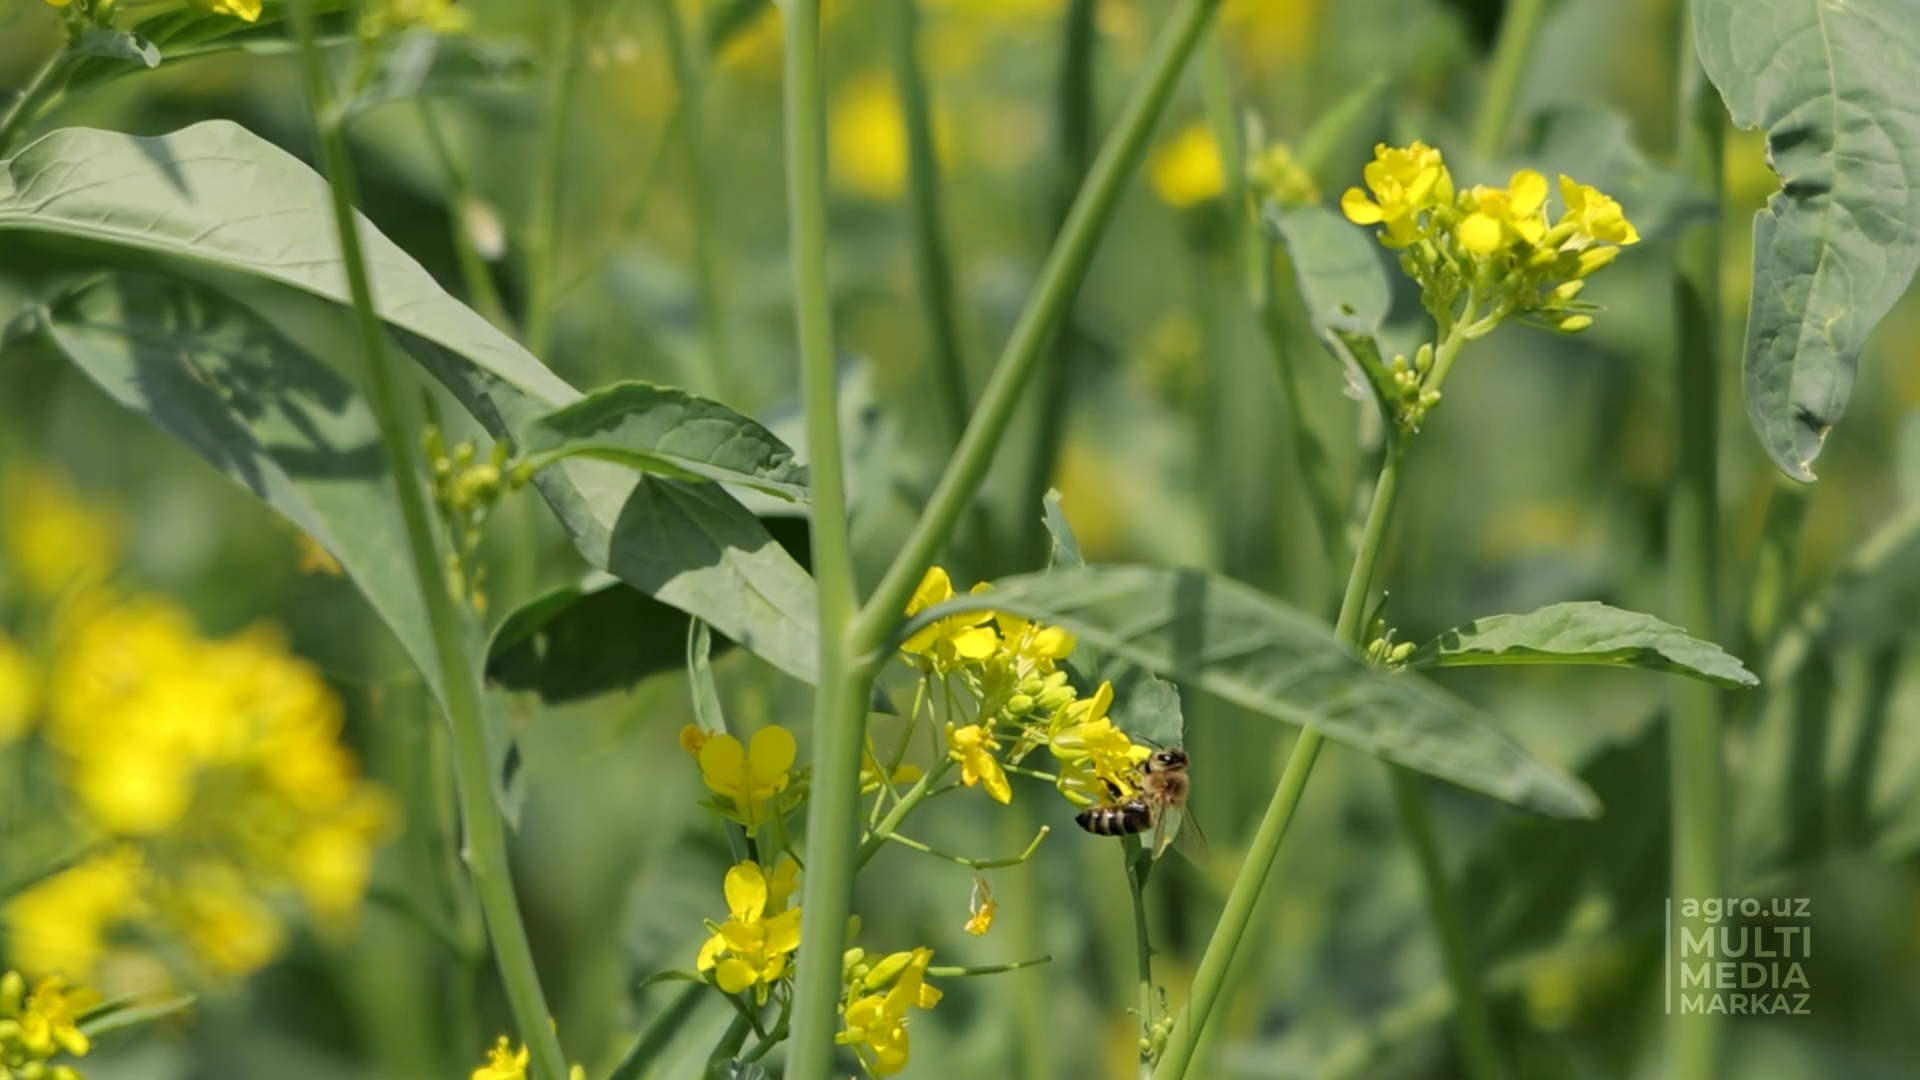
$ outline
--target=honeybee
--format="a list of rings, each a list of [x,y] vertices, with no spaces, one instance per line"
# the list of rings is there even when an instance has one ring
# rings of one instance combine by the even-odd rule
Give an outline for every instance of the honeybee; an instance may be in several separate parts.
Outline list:
[[[1123,800],[1115,790],[1115,802],[1090,807],[1076,815],[1076,823],[1087,832],[1103,836],[1137,835],[1153,830],[1152,852],[1157,859],[1169,845],[1177,842],[1185,855],[1197,862],[1204,858],[1204,840],[1187,804],[1191,789],[1188,755],[1182,748],[1158,749],[1139,765],[1139,796]]]

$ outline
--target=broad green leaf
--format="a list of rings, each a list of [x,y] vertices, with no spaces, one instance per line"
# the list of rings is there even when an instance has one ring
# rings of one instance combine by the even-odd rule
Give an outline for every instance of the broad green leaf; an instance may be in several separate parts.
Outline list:
[[[1686,676],[1728,687],[1752,687],[1759,680],[1736,659],[1716,645],[1690,637],[1684,630],[1645,614],[1622,610],[1595,602],[1572,602],[1553,605],[1525,615],[1501,615],[1486,617],[1448,631],[1415,651],[1406,663],[1412,668],[1505,665],[1590,665],[1648,669]]]
[[[1334,330],[1371,335],[1377,333],[1388,315],[1391,304],[1390,286],[1378,246],[1370,231],[1346,220],[1338,211],[1322,206],[1269,210],[1268,220],[1285,245],[1313,326],[1324,339]]]
[[[1920,260],[1920,0],[1701,0],[1692,7],[1699,59],[1739,126],[1766,130],[1769,162],[1784,186],[1755,218],[1752,298],[1745,347],[1744,382],[1750,418],[1763,445],[1783,472],[1803,482],[1815,479],[1811,466],[1848,402],[1860,351],[1872,329],[1904,292]]]
[[[46,311],[43,328],[49,341],[119,404],[176,438],[318,542],[334,557],[413,661],[430,691],[444,703],[444,686],[377,423],[355,389],[329,367],[236,303],[205,287],[156,275],[125,273],[98,277]],[[513,781],[515,757],[504,715],[489,709],[487,731],[498,800],[513,818],[522,793]]]
[[[1519,156],[1552,179],[1564,173],[1617,199],[1644,240],[1673,234],[1692,221],[1709,216],[1716,210],[1714,199],[1680,174],[1650,166],[1636,145],[1629,120],[1613,110],[1586,102],[1567,102],[1551,106],[1533,116],[1527,141]]]
[[[740,484],[796,501],[807,500],[807,469],[794,463],[792,450],[763,426],[721,404],[674,388],[634,380],[599,388],[577,402],[540,418],[525,429],[525,448],[538,466],[569,457],[589,457],[675,478],[712,480]]]
[[[1368,666],[1318,621],[1238,582],[1202,572],[1129,567],[1096,567],[1021,576],[997,582],[991,591],[949,601],[913,617],[900,631],[902,639],[940,617],[983,610],[1008,611],[1066,628],[1086,643],[1160,675],[1195,686],[1256,713],[1322,732],[1328,737],[1408,767],[1508,801],[1559,816],[1586,817],[1599,813],[1597,802],[1582,784],[1531,757],[1522,747],[1478,722],[1471,708],[1411,673],[1381,671]]]
[[[87,129],[55,131],[0,165],[0,230],[44,234],[169,258],[169,269],[207,280],[260,312],[289,303],[246,278],[259,278],[338,305],[348,303],[325,181],[299,160],[234,124],[209,121],[160,138],[141,138]],[[734,498],[716,484],[682,484],[591,461],[568,461],[543,471],[535,482],[592,566],[614,573],[651,596],[693,614],[790,674],[812,682],[817,665],[813,582]],[[361,229],[380,313],[401,345],[454,392],[497,438],[517,439],[526,424],[582,397],[497,328],[447,294],[417,262],[362,220]]]
[[[1185,719],[1178,688],[1144,669],[1081,641],[1067,665],[1080,691],[1089,693],[1105,681],[1113,684],[1114,700],[1109,712],[1117,727],[1166,747],[1185,745]],[[1077,569],[1086,565],[1064,510],[1060,493],[1051,489],[1043,499],[1044,520],[1051,544],[1050,569]]]
[[[689,616],[642,593],[604,572],[594,572],[579,584],[556,588],[514,609],[496,628],[487,646],[486,674],[489,682],[509,690],[537,692],[549,704],[581,700],[626,687],[653,673],[678,669],[684,663]]]

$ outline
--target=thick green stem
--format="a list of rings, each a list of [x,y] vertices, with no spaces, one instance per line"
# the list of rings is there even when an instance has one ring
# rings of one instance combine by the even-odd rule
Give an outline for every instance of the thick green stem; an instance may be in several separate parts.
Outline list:
[[[1037,366],[1085,276],[1101,236],[1139,162],[1154,127],[1187,61],[1221,0],[1180,0],[1155,44],[1144,81],[1130,99],[1097,158],[961,440],[924,512],[856,621],[851,638],[858,654],[865,655],[884,647],[919,580],[946,543],[986,473]]]
[[[929,324],[936,381],[937,412],[944,419],[947,446],[955,445],[965,429],[971,406],[957,306],[951,256],[941,213],[940,170],[931,102],[918,51],[918,0],[892,0],[887,17],[895,74],[904,117],[908,150],[908,198],[912,228],[912,247],[922,305]]]
[[[713,201],[713,186],[704,143],[705,57],[690,40],[677,3],[661,3],[671,61],[680,96],[677,130],[688,175],[691,246],[705,364],[698,366],[700,390],[724,398],[729,395],[731,370],[714,239],[716,219]]]
[[[578,19],[573,0],[551,0],[547,6],[553,14],[553,46],[548,77],[543,135],[536,168],[525,246],[525,263],[527,299],[524,322],[527,351],[546,360],[551,342],[552,313],[557,287],[555,261],[565,170],[563,162],[578,52]]]
[[[1678,336],[1675,353],[1678,465],[1670,494],[1667,550],[1671,620],[1696,636],[1714,641],[1717,629],[1717,411],[1719,376],[1719,228],[1717,219],[1692,226],[1680,239],[1675,283]],[[1691,680],[1674,680],[1670,692],[1669,758],[1672,817],[1672,896],[1683,899],[1722,895],[1723,808],[1719,694],[1709,685]],[[1679,161],[1684,171],[1706,191],[1720,192],[1725,114],[1695,55],[1690,4],[1681,9]],[[1717,1075],[1721,1024],[1716,1014],[1675,1012],[1670,1019],[1670,1075],[1695,1080],[1712,1080]]]
[[[1468,1074],[1474,1080],[1504,1080],[1507,1074],[1496,1049],[1478,972],[1467,947],[1419,774],[1402,766],[1388,764],[1403,833],[1413,847],[1422,875],[1430,917],[1437,933],[1445,968],[1454,995],[1455,1012]]]
[[[58,90],[60,76],[75,54],[69,49],[64,47],[46,61],[33,75],[19,97],[0,118],[0,156],[8,152],[19,135],[38,114],[41,108]]]
[[[1303,729],[1251,843],[1196,972],[1187,1002],[1178,1015],[1154,1075],[1155,1080],[1181,1080],[1192,1062],[1235,955],[1252,918],[1324,739],[1319,731]],[[1343,597],[1336,632],[1345,641],[1359,646],[1371,582],[1399,490],[1403,449],[1396,441],[1388,447]]]
[[[1072,385],[1073,362],[1082,341],[1072,321],[1068,318],[1055,334],[1041,387],[1030,456],[1015,507],[1017,511],[1014,556],[1021,570],[1044,566],[1049,538],[1038,509],[1052,484],[1066,433]],[[1058,98],[1059,185],[1056,218],[1063,229],[1094,158],[1094,98],[1093,63],[1097,37],[1095,0],[1070,0],[1065,16]]]
[[[1491,68],[1488,75],[1474,129],[1473,148],[1480,157],[1493,160],[1502,153],[1513,120],[1520,91],[1532,58],[1547,0],[1508,0]]]
[[[805,917],[794,987],[793,1041],[786,1073],[789,1080],[825,1080],[831,1074],[843,953],[860,833],[859,800],[868,701],[877,666],[853,663],[847,635],[856,602],[837,411],[830,284],[828,274],[824,95],[820,40],[820,0],[791,0],[785,10],[787,22],[785,111],[791,252],[803,397],[812,476],[812,546],[819,599],[820,681],[815,703],[813,792],[807,823],[808,863],[803,900]]]
[[[469,625],[445,587],[439,547],[420,479],[420,469],[396,374],[386,352],[385,329],[378,315],[353,207],[355,186],[351,157],[338,114],[308,0],[296,0],[290,7],[299,40],[311,111],[319,133],[341,252],[365,361],[368,399],[378,420],[408,536],[409,552],[429,619],[451,732],[465,843],[464,857],[474,882],[508,1000],[522,1039],[529,1045],[536,1080],[564,1080],[567,1069],[555,1036],[512,884],[503,822],[492,804],[491,770],[482,725],[480,684],[467,647]]]

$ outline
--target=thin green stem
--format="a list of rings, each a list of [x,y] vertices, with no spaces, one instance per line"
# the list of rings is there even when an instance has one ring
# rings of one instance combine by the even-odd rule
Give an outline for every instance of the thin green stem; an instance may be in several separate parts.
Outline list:
[[[857,655],[869,654],[885,645],[918,581],[946,543],[977,490],[1056,328],[1061,322],[1088,269],[1099,240],[1137,166],[1154,126],[1220,0],[1180,0],[1154,47],[1145,78],[1124,109],[1095,162],[963,436],[930,501],[855,624],[851,638]]]
[[[869,834],[855,855],[855,870],[863,867],[873,857],[910,813],[922,802],[933,794],[933,785],[951,769],[953,764],[952,759],[943,757],[910,789]]]
[[[1141,1080],[1151,1080],[1153,1066],[1152,1057],[1152,1043],[1154,1012],[1154,982],[1152,972],[1152,955],[1146,906],[1145,892],[1153,861],[1151,853],[1143,845],[1136,834],[1122,837],[1121,848],[1128,882],[1135,933],[1136,959],[1137,1007],[1141,1036],[1141,1049],[1138,1072]]]
[[[1474,128],[1473,147],[1480,158],[1495,159],[1502,153],[1513,120],[1520,91],[1533,56],[1547,0],[1509,0]]]
[[[986,859],[978,859],[954,855],[907,837],[897,832],[889,832],[882,839],[937,858],[976,870],[999,869],[1020,865],[1029,861],[1049,832],[1051,827],[1042,825],[1020,854],[1014,856]]]
[[[350,153],[337,112],[308,0],[297,0],[290,6],[301,52],[311,114],[317,127],[332,198],[335,223],[366,366],[367,393],[380,428],[407,531],[412,564],[428,616],[450,724],[465,838],[465,857],[490,934],[498,967],[521,1037],[530,1047],[536,1080],[564,1080],[567,1069],[555,1036],[512,884],[503,824],[492,803],[491,772],[482,724],[480,686],[467,646],[471,627],[443,584],[441,555],[425,495],[419,483],[420,469],[396,374],[386,352],[385,329],[378,314],[353,206],[355,184]]]
[[[1504,1080],[1507,1073],[1498,1055],[1478,974],[1465,940],[1419,774],[1400,766],[1387,765],[1403,832],[1413,847],[1422,874],[1430,917],[1438,934],[1443,960],[1454,995],[1462,1050],[1472,1080]]]
[[[707,130],[704,120],[705,87],[703,55],[693,47],[677,2],[661,2],[671,62],[680,97],[677,131],[688,176],[691,248],[705,363],[695,368],[700,374],[699,389],[722,398],[728,397],[730,364],[714,239],[717,219],[714,212],[713,185],[703,141]]]
[[[825,109],[820,34],[820,0],[792,0],[787,6],[785,117],[792,270],[805,418],[812,473],[812,563],[818,586],[820,659],[814,723],[815,739],[814,785],[807,823],[808,863],[803,900],[806,913],[794,986],[793,1038],[786,1075],[791,1080],[826,1080],[831,1073],[844,947],[860,831],[860,773],[866,745],[867,705],[878,665],[854,663],[847,636],[857,601],[846,510],[828,264],[825,147]]]
[[[1717,629],[1719,316],[1720,231],[1717,219],[1692,226],[1680,239],[1675,283],[1678,339],[1675,354],[1678,466],[1669,499],[1667,550],[1669,605],[1673,622],[1695,635],[1714,641]],[[1674,680],[1670,692],[1669,761],[1672,810],[1672,895],[1683,899],[1722,895],[1723,820],[1720,697],[1711,686],[1691,680]],[[1692,34],[1691,3],[1681,7],[1678,162],[1703,190],[1721,192],[1725,112],[1697,60]],[[1720,1019],[1715,1014],[1676,1012],[1671,1016],[1669,1074],[1695,1080],[1712,1080],[1719,1072]]]
[[[1227,977],[1233,956],[1238,952],[1324,739],[1315,729],[1302,730],[1228,896],[1215,929],[1195,973],[1188,1000],[1178,1015],[1153,1077],[1157,1080],[1179,1080],[1186,1074]],[[1389,444],[1345,590],[1336,628],[1337,634],[1350,644],[1359,645],[1367,597],[1398,493],[1404,448],[1396,442]]]
[[[39,113],[43,105],[58,92],[60,76],[75,54],[68,48],[64,47],[51,56],[33,75],[16,100],[0,118],[0,155],[6,155],[19,135]]]
[[[1012,551],[1020,570],[1043,566],[1048,549],[1048,537],[1039,508],[1053,482],[1067,429],[1074,363],[1083,339],[1071,319],[1066,319],[1052,341],[1040,394],[1030,455],[1016,504],[1016,541]],[[1070,0],[1064,19],[1057,120],[1060,154],[1056,219],[1063,228],[1089,172],[1094,154],[1094,53],[1098,41],[1096,0]]]
[[[946,424],[945,438],[949,447],[959,441],[971,408],[950,251],[941,213],[940,170],[929,91],[919,58],[917,0],[892,0],[886,20],[907,138],[908,156],[908,199],[912,228],[912,247],[922,306],[931,331],[938,412]]]
[[[511,320],[487,262],[478,251],[467,216],[478,202],[470,184],[468,175],[453,148],[431,100],[425,96],[415,99],[423,126],[445,174],[451,199],[452,237],[463,284],[476,310],[496,326],[510,333],[514,330]]]
[[[579,52],[578,16],[574,0],[553,0],[546,6],[553,14],[553,46],[548,77],[542,140],[536,167],[527,231],[525,264],[527,299],[524,321],[526,348],[533,354],[546,360],[551,343],[552,317],[556,291],[555,258],[560,222],[560,209],[566,172],[563,161],[577,65],[573,63]]]

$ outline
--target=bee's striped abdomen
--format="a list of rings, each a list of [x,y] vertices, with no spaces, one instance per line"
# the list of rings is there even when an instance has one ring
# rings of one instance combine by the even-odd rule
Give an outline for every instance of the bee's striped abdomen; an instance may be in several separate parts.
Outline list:
[[[1117,836],[1139,834],[1148,831],[1153,825],[1152,808],[1144,801],[1136,799],[1114,805],[1101,805],[1088,808],[1076,816],[1076,823],[1087,832],[1102,836]]]

